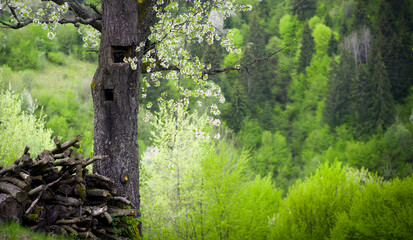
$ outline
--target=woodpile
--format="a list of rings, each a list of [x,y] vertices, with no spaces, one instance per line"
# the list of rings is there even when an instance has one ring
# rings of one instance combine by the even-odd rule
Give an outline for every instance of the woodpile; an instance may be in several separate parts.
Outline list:
[[[56,147],[50,150],[45,150],[33,160],[29,153],[29,146],[25,148],[23,155],[11,165],[6,167],[0,166],[0,223],[11,220],[17,221],[35,231],[43,231],[54,234],[73,235],[81,238],[104,239],[115,239],[124,238],[138,228],[129,224],[137,217],[137,211],[128,199],[117,195],[113,180],[101,175],[89,173],[86,167],[96,161],[105,160],[107,156],[99,156],[83,159],[82,154],[77,154],[73,148],[79,148],[79,141],[83,138],[79,136],[74,139],[65,143],[61,143],[55,138]]]

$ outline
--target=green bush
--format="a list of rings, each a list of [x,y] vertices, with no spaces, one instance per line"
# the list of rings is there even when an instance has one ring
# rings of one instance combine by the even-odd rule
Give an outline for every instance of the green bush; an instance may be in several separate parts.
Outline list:
[[[338,215],[338,221],[331,234],[331,239],[385,239],[413,239],[413,177],[411,176],[402,180],[396,179],[389,182],[382,182],[375,181],[367,183],[363,188],[360,197],[354,199],[350,212],[343,212]]]
[[[30,152],[34,155],[40,153],[43,149],[52,148],[51,131],[44,127],[45,123],[42,118],[38,118],[22,109],[22,101],[19,95],[9,90],[5,90],[2,88],[1,69],[0,70],[0,150],[0,160],[3,165],[8,165],[21,156],[26,145],[29,145],[31,149]]]
[[[404,171],[402,170],[407,167],[412,164],[410,163],[413,159],[413,140],[412,135],[409,130],[404,127],[401,123],[395,123],[388,128],[384,135],[383,140],[383,148],[386,160],[387,160],[385,164],[398,171],[395,175],[399,175]]]
[[[65,57],[63,53],[59,52],[49,52],[47,53],[46,54],[46,58],[51,62],[59,65],[63,65],[64,63],[64,59]]]
[[[358,185],[353,174],[349,174],[338,162],[331,164],[326,163],[321,165],[314,175],[308,178],[303,182],[299,181],[290,188],[286,198],[284,199],[277,218],[275,220],[275,225],[272,230],[272,234],[271,239],[327,239],[330,235],[330,229],[334,227],[337,221],[337,214],[349,211],[352,203],[353,198],[358,190]]]
[[[175,112],[170,102],[168,108],[164,108],[154,120],[153,142],[157,147],[151,147],[152,151],[147,151],[142,158],[142,169],[145,173],[141,188],[142,204],[143,230],[145,238],[154,239],[268,239],[270,231],[271,224],[281,201],[281,191],[275,189],[270,177],[257,177],[250,182],[246,171],[248,158],[246,152],[240,152],[225,140],[217,141],[201,133],[211,134],[204,116],[200,117],[195,113],[190,115],[177,106]]]

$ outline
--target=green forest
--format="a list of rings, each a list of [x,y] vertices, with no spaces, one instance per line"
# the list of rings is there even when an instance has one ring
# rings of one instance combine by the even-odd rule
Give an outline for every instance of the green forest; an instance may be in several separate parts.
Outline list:
[[[413,1],[403,0],[236,0],[241,4],[250,4],[253,10],[236,13],[224,20],[223,31],[232,33],[232,41],[242,51],[229,53],[217,43],[210,44],[206,41],[189,46],[193,55],[216,69],[239,65],[247,66],[239,71],[229,71],[209,76],[211,92],[197,98],[190,96],[188,108],[178,104],[177,86],[166,80],[140,91],[138,129],[142,239],[413,239]],[[53,137],[68,141],[78,135],[83,137],[79,152],[86,156],[93,156],[94,113],[90,89],[98,58],[96,47],[88,45],[82,34],[88,29],[59,24],[53,41],[44,28],[31,24],[21,29],[0,28],[0,152],[0,163],[4,166],[10,165],[22,155],[25,146],[30,145],[33,155],[53,146]],[[216,99],[210,94],[219,87],[225,99]],[[181,83],[189,90],[196,86],[191,80]],[[8,231],[0,228],[0,236]],[[160,97],[167,100],[158,104]]]

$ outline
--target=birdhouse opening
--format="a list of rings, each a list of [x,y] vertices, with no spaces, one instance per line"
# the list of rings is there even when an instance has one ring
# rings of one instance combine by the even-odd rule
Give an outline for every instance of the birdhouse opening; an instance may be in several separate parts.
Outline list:
[[[114,90],[112,89],[104,89],[104,95],[105,101],[114,101]]]
[[[111,46],[112,48],[112,59],[113,63],[124,63],[124,58],[127,57],[125,58],[131,57],[131,47],[129,46]]]

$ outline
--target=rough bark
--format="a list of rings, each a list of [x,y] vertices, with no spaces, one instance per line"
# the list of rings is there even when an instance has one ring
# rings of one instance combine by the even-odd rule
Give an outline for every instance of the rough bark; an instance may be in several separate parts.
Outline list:
[[[139,172],[137,120],[138,110],[138,101],[140,86],[141,60],[139,61],[137,70],[132,70],[129,64],[123,62],[124,57],[132,57],[136,56],[135,48],[142,42],[146,42],[150,33],[149,28],[155,19],[151,5],[152,1],[146,0],[142,1],[130,0],[119,1],[115,0],[102,0],[102,29],[98,68],[91,84],[95,116],[94,155],[108,155],[108,160],[104,162],[99,162],[94,165],[94,172],[109,177],[114,180],[114,185],[120,195],[127,196],[133,204],[139,209]]]

